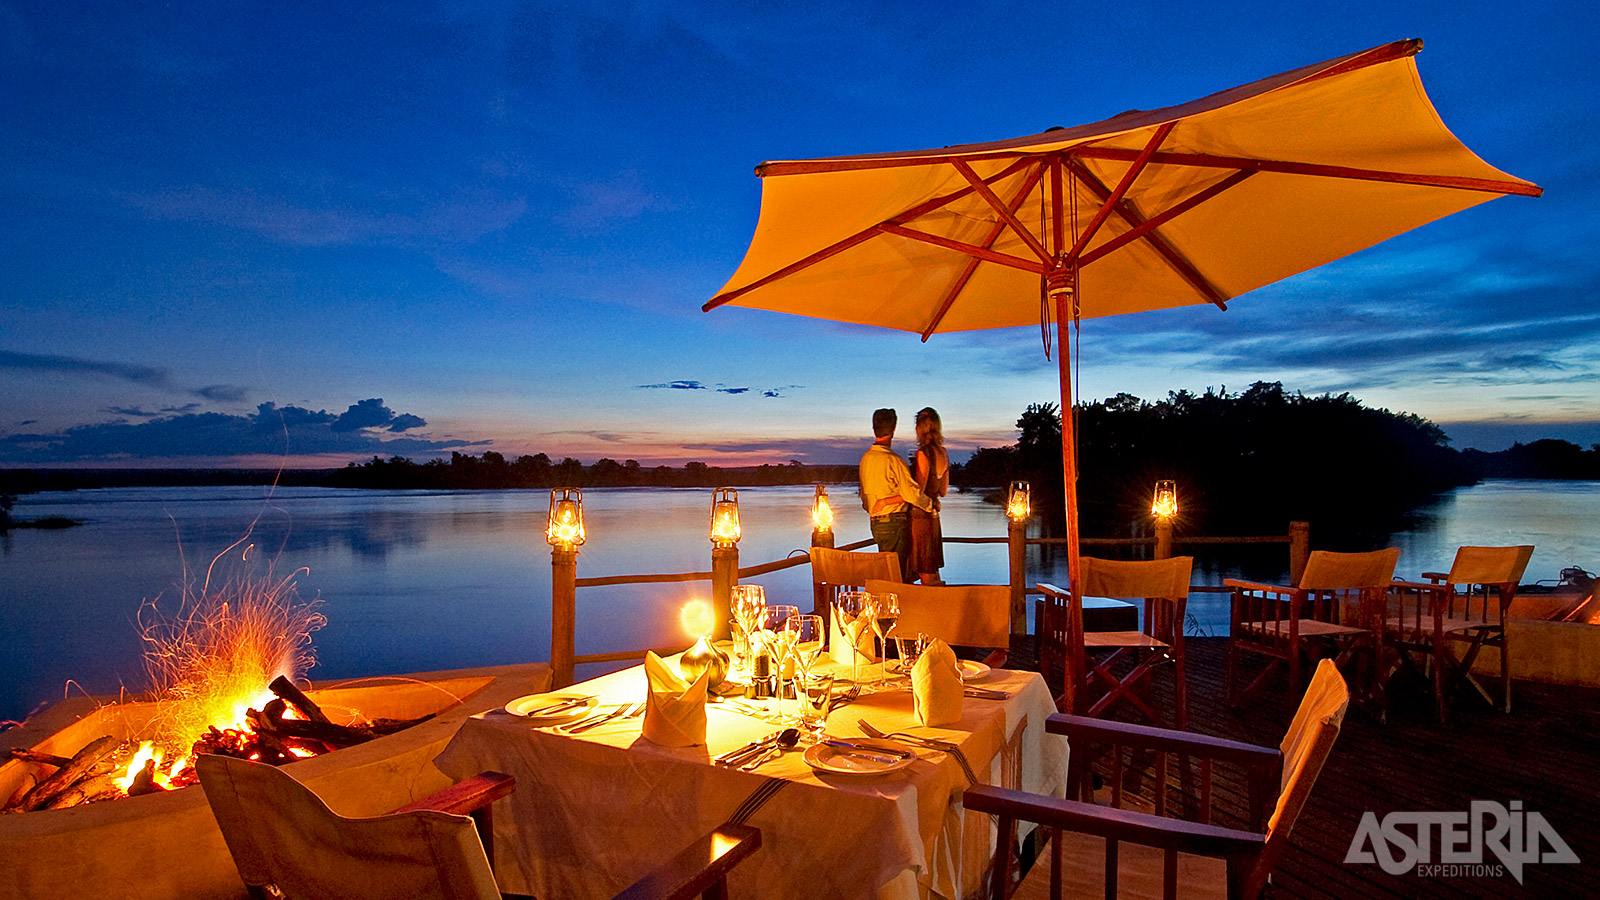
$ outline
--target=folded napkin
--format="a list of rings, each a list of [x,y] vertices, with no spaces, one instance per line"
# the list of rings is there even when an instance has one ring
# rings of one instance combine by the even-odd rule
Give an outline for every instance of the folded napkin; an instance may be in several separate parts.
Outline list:
[[[705,707],[709,669],[701,674],[692,684],[686,682],[653,652],[647,652],[644,665],[647,681],[646,707],[642,729],[643,736],[657,745],[676,747],[700,745],[706,742],[707,717]]]
[[[935,639],[927,647],[912,669],[911,678],[915,713],[921,724],[931,726],[953,724],[960,720],[962,711],[963,689],[958,662],[952,650],[943,640]]]
[[[870,626],[870,616],[864,613],[849,622],[842,621],[843,617],[835,608],[829,618],[828,653],[836,664],[847,666],[853,663],[851,651],[852,644],[857,649],[861,663],[871,663],[876,661],[874,636]]]

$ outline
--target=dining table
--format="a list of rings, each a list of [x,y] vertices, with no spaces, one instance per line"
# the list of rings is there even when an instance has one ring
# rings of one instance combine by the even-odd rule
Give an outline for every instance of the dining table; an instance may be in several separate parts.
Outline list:
[[[872,683],[864,666],[860,692],[844,693],[827,720],[826,737],[856,742],[868,734],[863,722],[886,734],[903,733],[957,747],[954,753],[914,740],[901,745],[915,757],[893,771],[851,775],[812,767],[802,745],[748,770],[717,764],[716,756],[771,735],[781,727],[776,700],[716,699],[706,704],[706,743],[687,747],[659,746],[642,735],[642,717],[624,715],[574,735],[500,709],[469,718],[434,762],[443,773],[458,780],[491,769],[516,778],[516,792],[498,803],[494,821],[495,870],[501,891],[538,897],[608,898],[739,812],[763,834],[762,848],[731,873],[730,892],[734,897],[900,900],[980,897],[997,835],[991,817],[962,808],[969,770],[984,783],[1058,796],[1065,790],[1066,739],[1045,732],[1045,721],[1057,708],[1040,674],[996,668],[975,678],[963,695],[959,721],[936,727],[919,724],[908,678],[873,664],[879,679]],[[635,666],[565,688],[558,696],[592,697],[594,709],[629,711],[647,696],[643,667]],[[785,713],[795,712],[795,700],[787,699]]]

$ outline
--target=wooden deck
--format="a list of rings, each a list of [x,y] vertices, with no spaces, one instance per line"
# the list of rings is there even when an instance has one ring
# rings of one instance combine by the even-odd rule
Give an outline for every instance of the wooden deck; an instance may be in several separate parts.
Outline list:
[[[1380,725],[1352,707],[1331,757],[1295,829],[1287,856],[1277,868],[1269,898],[1437,897],[1600,897],[1600,691],[1519,682],[1515,686],[1513,712],[1505,716],[1461,697],[1446,727],[1434,723],[1426,696],[1399,687],[1392,691],[1388,724]],[[1380,818],[1392,811],[1467,811],[1471,800],[1522,801],[1524,811],[1541,813],[1583,862],[1575,865],[1528,864],[1521,885],[1510,874],[1425,877],[1416,874],[1388,875],[1378,865],[1343,862],[1364,811],[1372,811]],[[1259,701],[1233,712],[1223,705],[1225,639],[1207,638],[1188,640],[1191,730],[1264,745],[1278,745],[1293,710],[1285,687],[1270,689]],[[1032,659],[1031,640],[1025,638],[1012,647],[1012,667]],[[1230,801],[1238,809],[1240,797],[1219,797],[1219,825]],[[1158,677],[1155,698],[1161,701],[1171,678]],[[1498,862],[1485,850],[1485,863]]]

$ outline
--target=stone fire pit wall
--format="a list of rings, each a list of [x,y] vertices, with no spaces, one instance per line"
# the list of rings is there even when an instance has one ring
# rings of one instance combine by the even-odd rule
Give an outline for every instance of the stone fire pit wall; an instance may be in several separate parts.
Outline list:
[[[231,900],[247,897],[201,789],[196,787],[64,809],[0,816],[0,898],[43,900],[90,897],[147,900]],[[380,815],[446,786],[449,782],[431,763],[467,716],[503,705],[520,696],[549,689],[549,665],[537,664],[399,676],[414,681],[368,679],[307,692],[337,721],[340,710],[355,709],[370,717],[413,718],[437,711],[436,719],[360,745],[292,763],[285,767],[344,816]],[[100,735],[136,736],[153,711],[152,703],[101,704],[86,698],[56,704],[20,727],[0,734],[0,747],[29,747],[67,757]],[[26,788],[20,762],[0,766],[0,794]]]

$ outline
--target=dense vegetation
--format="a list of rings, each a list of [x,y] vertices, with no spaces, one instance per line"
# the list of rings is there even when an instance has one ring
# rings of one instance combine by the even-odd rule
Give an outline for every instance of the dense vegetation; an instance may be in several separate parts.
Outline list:
[[[377,458],[330,473],[327,482],[330,486],[370,488],[541,488],[561,486],[592,487],[652,486],[657,487],[700,487],[786,485],[856,480],[856,466],[807,466],[796,461],[781,466],[719,467],[691,461],[681,468],[662,466],[646,468],[633,459],[620,463],[606,457],[589,466],[569,457],[556,464],[543,453],[508,461],[503,455],[489,450],[480,457],[453,453],[451,459],[417,463],[403,457]]]
[[[1348,394],[1312,396],[1286,392],[1280,383],[1258,382],[1240,394],[1208,389],[1205,393],[1175,392],[1154,403],[1126,394],[1077,407],[1080,518],[1084,535],[1123,534],[1130,523],[1147,519],[1154,481],[1177,479],[1181,502],[1180,528],[1197,534],[1281,534],[1290,520],[1313,520],[1322,535],[1358,538],[1400,528],[1408,511],[1441,492],[1488,477],[1600,478],[1600,447],[1586,451],[1563,441],[1541,441],[1497,453],[1452,450],[1442,429],[1416,415],[1369,408]],[[956,476],[966,486],[998,486],[1016,478],[1033,483],[1038,511],[1061,510],[1061,423],[1056,404],[1035,404],[1018,419],[1019,439],[1013,446],[980,449]]]

